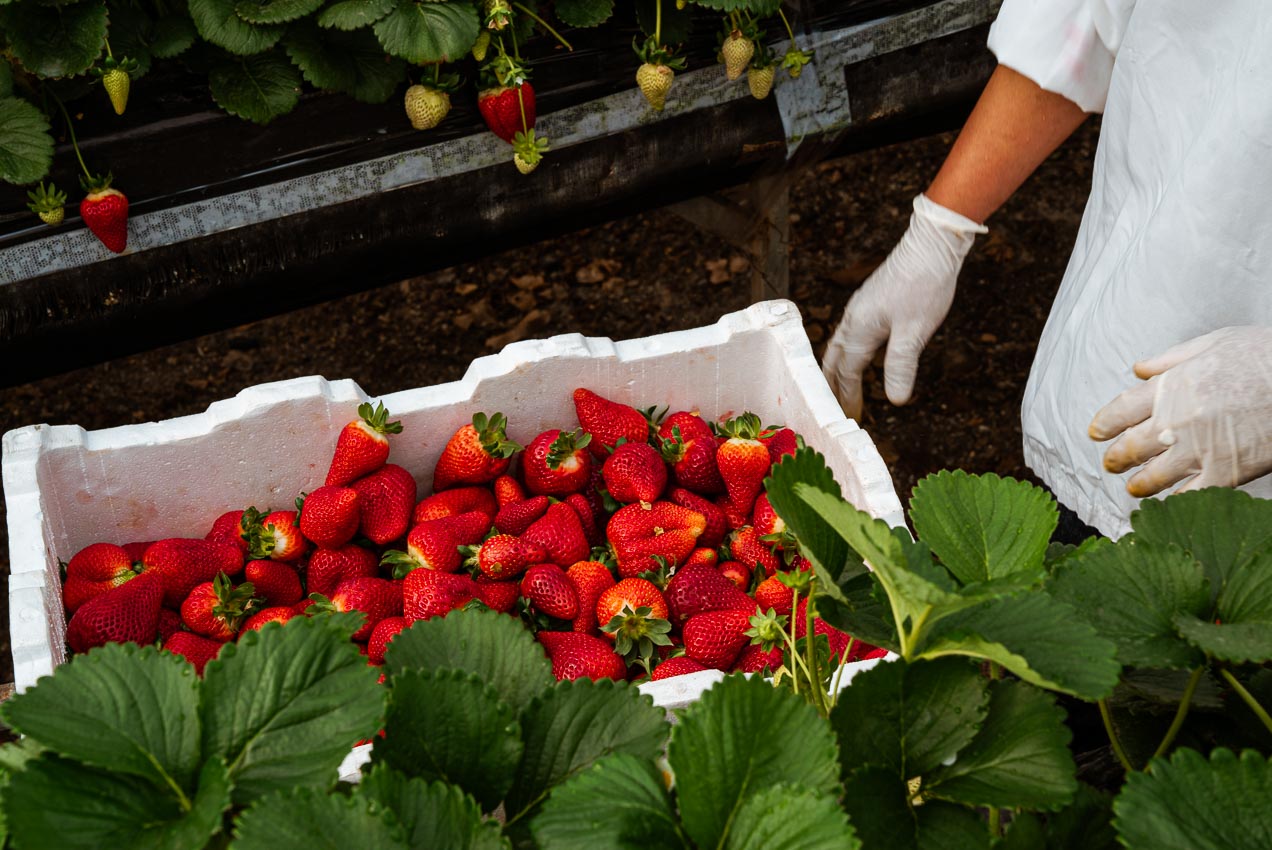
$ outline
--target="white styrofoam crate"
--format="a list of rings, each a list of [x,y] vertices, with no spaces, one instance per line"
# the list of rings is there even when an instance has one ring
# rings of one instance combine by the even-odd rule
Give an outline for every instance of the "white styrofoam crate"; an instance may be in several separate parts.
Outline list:
[[[252,504],[261,509],[288,509],[297,494],[322,485],[337,436],[367,396],[354,382],[310,376],[251,387],[197,415],[88,432],[77,426],[30,425],[4,434],[2,466],[10,545],[10,632],[17,691],[22,691],[66,659],[58,563],[95,541],[123,543],[177,536],[202,537],[220,513]],[[797,306],[788,301],[767,301],[722,317],[715,325],[620,342],[571,334],[510,344],[498,354],[475,359],[460,381],[392,393],[380,399],[405,430],[392,438],[391,461],[411,470],[426,495],[435,463],[448,438],[478,411],[506,413],[511,438],[524,444],[542,430],[575,422],[572,389],[584,386],[620,402],[700,410],[708,419],[753,410],[766,424],[785,423],[826,457],[848,501],[895,526],[905,521],[888,471],[869,436],[844,415],[815,362]],[[659,704],[677,701],[670,693]]]

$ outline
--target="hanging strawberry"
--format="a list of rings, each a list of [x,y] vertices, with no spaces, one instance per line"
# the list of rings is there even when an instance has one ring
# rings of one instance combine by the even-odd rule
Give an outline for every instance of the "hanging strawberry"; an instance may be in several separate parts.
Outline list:
[[[104,177],[89,174],[86,178],[81,178],[81,183],[87,194],[80,204],[80,214],[85,224],[110,251],[121,254],[126,248],[127,232],[128,199],[122,192],[110,186],[113,176],[109,173]]]
[[[530,129],[524,132],[518,131],[513,139],[514,155],[514,163],[520,173],[527,175],[537,168],[542,156],[549,148],[549,141],[545,138],[536,138],[534,129]]]
[[[37,214],[46,225],[53,226],[60,225],[64,219],[64,205],[67,197],[65,193],[58,190],[54,184],[50,183],[47,190],[42,181],[36,190],[27,192],[30,202],[28,206],[31,211]]]
[[[751,93],[757,100],[763,100],[771,93],[774,82],[776,62],[769,48],[761,42],[747,70],[748,86]]]
[[[661,2],[658,3],[658,24],[655,29],[655,34],[649,37],[643,46],[638,48],[633,38],[633,48],[642,62],[636,73],[636,82],[642,93],[653,109],[662,112],[675,75],[675,70],[683,70],[685,66],[684,59],[672,58],[670,52],[660,44]]]
[[[138,70],[138,63],[131,58],[114,59],[108,39],[106,43],[107,56],[100,68],[94,67],[90,72],[95,76],[100,78],[117,115],[124,115],[130,91],[131,78]]]
[[[786,70],[792,79],[798,79],[804,67],[812,61],[814,52],[810,50],[802,50],[797,47],[795,34],[784,12],[779,8],[778,13],[787,31],[790,41],[790,45],[783,58],[781,67]]]
[[[434,128],[445,118],[451,107],[450,94],[459,87],[460,79],[457,74],[441,75],[440,64],[434,64],[431,82],[412,85],[407,89],[404,99],[404,108],[413,127],[418,130],[425,130]]]
[[[531,130],[535,127],[536,111],[535,91],[529,81],[529,72],[520,62],[503,51],[502,44],[496,42],[499,54],[482,68],[482,87],[478,97],[479,110],[489,129],[506,142],[513,143],[517,133]]]

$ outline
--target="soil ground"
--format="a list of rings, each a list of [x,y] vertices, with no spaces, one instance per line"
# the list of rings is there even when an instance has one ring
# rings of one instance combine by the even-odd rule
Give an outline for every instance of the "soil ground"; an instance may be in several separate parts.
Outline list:
[[[749,261],[732,247],[663,212],[654,211],[547,242],[230,330],[10,389],[0,399],[0,432],[34,423],[75,424],[94,429],[192,414],[251,385],[311,374],[354,379],[371,396],[458,379],[473,358],[494,352],[513,340],[571,332],[622,339],[708,324],[748,303]],[[862,423],[881,449],[904,503],[920,477],[947,467],[1029,478],[1021,453],[1019,406],[1035,346],[1073,245],[1089,185],[1098,127],[1093,120],[1051,157],[993,220],[967,260],[952,312],[924,354],[914,403],[895,409],[882,398],[881,375],[867,387],[870,401]],[[881,260],[906,228],[911,200],[934,175],[954,136],[946,134],[821,163],[796,178],[791,205],[791,290],[819,358],[849,295]],[[12,682],[7,603],[0,604],[0,682]],[[0,522],[0,555],[7,599],[7,528]]]

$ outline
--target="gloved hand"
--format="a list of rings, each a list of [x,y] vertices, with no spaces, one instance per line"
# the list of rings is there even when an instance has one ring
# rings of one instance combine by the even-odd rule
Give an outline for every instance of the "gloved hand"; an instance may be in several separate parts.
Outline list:
[[[1127,483],[1127,491],[1136,498],[1153,495],[1191,475],[1179,492],[1211,486],[1236,486],[1272,472],[1272,327],[1226,327],[1176,346],[1154,358],[1134,364],[1135,375],[1148,381],[1120,394],[1096,414],[1089,427],[1089,435],[1099,442],[1122,434],[1104,453],[1104,467],[1115,474],[1145,464]]]
[[[823,372],[848,417],[860,419],[862,403],[862,373],[886,339],[888,345],[885,360],[885,390],[891,403],[901,405],[910,401],[921,352],[947,314],[953,299],[957,276],[976,235],[988,232],[985,227],[920,195],[913,202],[914,209],[908,229],[880,267],[876,269],[849,301],[844,315],[830,341],[823,359]]]

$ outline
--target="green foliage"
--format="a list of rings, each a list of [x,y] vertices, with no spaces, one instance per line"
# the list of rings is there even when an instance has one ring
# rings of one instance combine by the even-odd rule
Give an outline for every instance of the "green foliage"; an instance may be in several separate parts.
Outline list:
[[[86,0],[64,5],[47,5],[29,1],[0,6],[0,30],[6,37],[9,49],[23,69],[40,77],[57,78],[79,75],[88,70],[103,51],[108,27],[107,7],[103,0]]]
[[[209,43],[237,55],[251,55],[270,49],[282,38],[285,28],[277,25],[257,26],[243,19],[237,13],[234,0],[189,0],[189,12],[199,35]]]
[[[668,848],[687,847],[658,767],[648,760],[625,754],[615,754],[599,760],[554,791],[532,823],[534,837],[541,845],[566,850],[640,850],[651,847]]]
[[[276,50],[243,57],[226,55],[214,64],[209,73],[209,83],[212,95],[218,104],[228,112],[259,124],[267,124],[275,118],[292,110],[299,99],[300,75],[281,50]]]
[[[408,850],[404,828],[399,821],[371,799],[358,794],[347,797],[320,793],[311,789],[298,789],[290,792],[281,791],[259,801],[240,816],[236,824],[233,847],[237,850],[278,850],[282,848],[310,848],[314,850],[338,850],[342,848],[365,847],[381,850]]]
[[[479,31],[477,11],[473,5],[457,0],[441,3],[424,0],[399,0],[396,7],[374,25],[374,31],[386,53],[414,63],[429,63],[455,61],[462,58],[473,47]]]
[[[613,0],[557,0],[554,7],[556,14],[561,21],[569,26],[580,27],[592,27],[600,25],[609,19],[613,13],[614,5]]]
[[[395,0],[341,0],[322,10],[317,17],[317,23],[322,27],[350,31],[365,27],[376,22],[393,10],[396,5]]]
[[[362,777],[357,793],[391,811],[405,829],[406,845],[413,850],[432,850],[437,847],[452,850],[502,850],[509,847],[496,822],[484,820],[479,806],[458,787],[442,782],[429,783],[417,778],[410,778],[381,764]]]
[[[405,77],[405,63],[398,59],[387,60],[373,33],[368,28],[345,33],[338,30],[322,30],[314,21],[306,20],[290,29],[283,43],[284,49],[308,82],[317,88],[343,92],[358,100],[371,103],[379,103],[389,99]]]
[[[0,180],[18,184],[34,183],[46,174],[52,162],[54,148],[47,119],[37,108],[25,101],[15,97],[2,97],[0,101]]]

